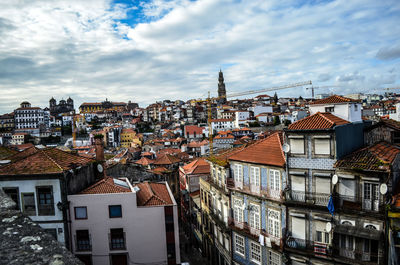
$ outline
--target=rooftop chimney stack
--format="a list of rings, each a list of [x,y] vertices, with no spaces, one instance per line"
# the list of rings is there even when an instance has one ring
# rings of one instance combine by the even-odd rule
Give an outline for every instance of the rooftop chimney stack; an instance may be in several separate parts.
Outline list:
[[[99,134],[97,135],[95,135],[94,140],[95,138],[95,142],[96,160],[99,162],[104,162],[104,152],[103,139],[103,135]]]

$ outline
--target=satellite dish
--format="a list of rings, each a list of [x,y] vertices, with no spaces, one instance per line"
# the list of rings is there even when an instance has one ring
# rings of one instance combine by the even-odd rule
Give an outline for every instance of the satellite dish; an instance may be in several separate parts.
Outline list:
[[[384,183],[380,185],[380,192],[383,196],[384,195],[387,193],[388,189],[387,185]]]
[[[327,222],[326,225],[326,230],[328,233],[331,232],[332,228],[332,226],[331,222]]]
[[[335,173],[332,177],[332,184],[335,185],[336,185],[338,181],[338,177]]]
[[[97,169],[101,174],[103,171],[103,166],[100,164],[97,165]]]
[[[282,148],[285,153],[288,153],[290,151],[290,147],[289,144],[286,143],[282,145]]]

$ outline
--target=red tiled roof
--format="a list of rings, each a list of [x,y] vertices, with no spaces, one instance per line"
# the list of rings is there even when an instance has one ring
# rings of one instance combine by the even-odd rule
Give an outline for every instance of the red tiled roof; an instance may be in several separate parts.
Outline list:
[[[9,160],[8,157],[10,157],[18,153],[18,151],[11,149],[10,149],[6,147],[0,146],[0,160],[6,159],[6,157],[8,161]]]
[[[233,120],[231,119],[212,119],[211,122],[233,122]]]
[[[251,145],[253,143],[247,143],[243,145],[238,147],[223,150],[219,152],[213,156],[208,157],[207,160],[213,163],[215,163],[221,166],[227,166],[227,164],[229,156],[241,151],[242,150],[247,147]]]
[[[142,158],[135,162],[135,164],[139,164],[145,166],[152,164],[155,161],[146,157],[142,157]]]
[[[193,141],[187,144],[187,146],[193,148],[200,147],[206,145],[208,145],[208,141],[206,140],[204,140],[200,142],[194,141]]]
[[[21,152],[18,152],[11,156],[6,159],[13,161],[12,162],[22,159],[23,159],[37,152],[40,149],[38,149],[32,145],[30,148],[28,148]]]
[[[363,148],[356,151],[348,155],[335,163],[335,167],[338,168],[357,169],[377,171],[390,171],[390,167],[393,163],[396,157],[400,152],[400,148],[385,142],[381,142],[372,146]]]
[[[199,127],[195,125],[186,125],[185,128],[185,132],[190,134],[194,134],[195,131],[197,135],[202,135],[204,127]]]
[[[157,152],[157,156],[163,155],[166,154],[174,155],[181,152],[181,150],[177,148],[163,148],[165,149],[161,149]]]
[[[266,138],[256,141],[255,143],[247,147],[241,151],[234,154],[228,157],[229,160],[242,161],[252,163],[271,165],[276,166],[283,167],[286,162],[284,154],[282,148],[282,143],[278,132]]]
[[[349,98],[344,97],[337,95],[333,95],[324,99],[317,100],[309,104],[315,105],[316,104],[330,104],[341,103],[354,102],[358,102],[360,101]]]
[[[41,174],[49,174],[60,173],[66,170],[72,169],[76,167],[86,165],[95,161],[96,160],[65,152],[56,148],[49,148],[45,149],[38,149],[34,150],[28,149],[16,155],[20,155],[18,159],[11,163],[0,168],[0,175],[18,175]],[[24,153],[29,151],[29,154]]]
[[[170,172],[167,168],[163,167],[157,167],[152,170],[154,173],[161,173]]]
[[[348,124],[349,122],[334,115],[330,113],[322,113],[318,112],[310,116],[304,118],[289,125],[288,128],[290,130],[312,130],[329,129],[339,125]]]
[[[182,168],[186,175],[187,174],[209,174],[210,172],[210,165],[206,160],[202,158],[198,158],[190,163],[183,166]]]
[[[230,135],[224,135],[218,134],[220,135],[215,136],[214,139],[234,139],[234,136],[229,134]]]
[[[154,206],[169,205],[173,204],[173,202],[171,198],[167,187],[165,183],[155,183],[146,182],[142,183],[135,184],[140,190],[136,192],[137,196],[137,205],[140,206]]]
[[[158,165],[172,165],[172,164],[181,162],[181,160],[180,159],[168,154],[165,154],[157,158],[153,164]]]
[[[111,177],[106,177],[87,188],[78,194],[99,194],[118,193],[122,193],[131,192],[130,188],[124,187],[115,183],[113,178]]]
[[[153,156],[153,153],[149,152],[144,152],[140,155],[145,156]]]

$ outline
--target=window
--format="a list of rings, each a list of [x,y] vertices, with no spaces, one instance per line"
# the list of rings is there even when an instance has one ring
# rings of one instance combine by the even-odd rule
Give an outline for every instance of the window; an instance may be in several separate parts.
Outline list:
[[[119,229],[110,229],[110,250],[121,249],[125,249],[125,238],[124,233],[122,228],[117,228]]]
[[[302,137],[298,138],[289,138],[290,149],[290,153],[293,154],[304,154],[305,151],[304,138]]]
[[[280,254],[270,251],[269,250],[268,257],[269,261],[269,265],[280,265],[281,263]]]
[[[358,111],[358,105],[356,104],[354,104],[354,110],[357,111]]]
[[[245,255],[245,242],[244,237],[240,236],[236,234],[234,234],[234,240],[235,252],[243,256]]]
[[[276,237],[280,238],[280,212],[275,210],[269,209],[268,212],[268,233],[273,236]]]
[[[23,202],[22,208],[24,209],[22,209],[24,213],[30,216],[36,215],[36,208],[35,204],[34,193],[23,193],[21,194],[22,200],[22,204]]]
[[[250,241],[250,259],[253,263],[254,262],[258,264],[261,264],[261,246],[258,244],[254,242]]]
[[[49,229],[44,229],[46,232],[47,233],[51,235],[56,241],[57,239],[57,229],[53,228]]]
[[[244,166],[236,164],[238,165],[235,165],[235,171],[234,178],[235,182],[243,182],[243,167]]]
[[[340,237],[340,247],[343,249],[350,250],[354,250],[354,240],[353,236],[345,235],[341,234]]]
[[[328,138],[314,138],[314,154],[317,155],[330,155],[330,139]]]
[[[87,219],[87,207],[74,207],[75,215],[75,219]]]
[[[330,113],[334,112],[334,107],[325,107],[325,112],[330,112]]]
[[[3,189],[4,193],[8,195],[16,204],[16,209],[20,209],[19,196],[19,192],[18,188],[10,188],[4,187]]]
[[[250,185],[259,186],[260,186],[260,168],[258,167],[250,167]]]
[[[117,218],[122,217],[122,212],[121,205],[110,205],[109,208],[109,217],[112,218]]]
[[[249,221],[250,227],[251,227],[255,229],[260,229],[260,206],[255,204],[250,204]]]
[[[395,144],[400,144],[400,132],[392,132],[392,143]]]
[[[271,190],[280,191],[280,171],[271,169],[269,171],[270,180],[269,183],[269,187]]]
[[[91,246],[89,232],[88,230],[76,230],[76,251],[89,251],[91,250]]]
[[[243,208],[242,210],[243,205],[243,201],[239,199],[234,198],[233,200],[233,204],[234,220],[238,222],[243,222]]]
[[[110,257],[111,261],[111,265],[127,265],[128,263],[128,259],[127,254],[111,254]]]
[[[38,214],[43,216],[44,215],[53,215],[55,214],[54,209],[53,194],[51,185],[46,187],[37,187],[38,210]]]

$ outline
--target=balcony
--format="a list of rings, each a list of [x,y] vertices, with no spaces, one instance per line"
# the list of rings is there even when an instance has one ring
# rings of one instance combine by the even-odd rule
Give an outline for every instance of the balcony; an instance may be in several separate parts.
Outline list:
[[[281,190],[275,190],[268,188],[264,189],[259,186],[247,185],[245,185],[241,182],[237,182],[232,179],[228,179],[227,182],[227,186],[229,189],[245,193],[250,195],[269,199],[279,201],[283,201],[283,194]]]
[[[230,217],[228,220],[229,225],[232,229],[237,230],[238,230],[245,233],[254,239],[258,241],[260,235],[263,235],[264,237],[269,238],[274,245],[278,246],[282,246],[282,239],[278,237],[276,237],[268,233],[264,230],[251,227],[247,222],[240,222]]]
[[[74,236],[75,244],[75,248],[77,252],[80,251],[91,251],[91,241],[90,234],[86,231],[88,230],[78,230],[76,235]]]
[[[376,199],[366,199],[361,196],[348,196],[337,194],[336,193],[335,200],[335,208],[342,210],[354,212],[358,212],[363,211],[368,212],[383,213],[384,211],[384,204],[382,200]]]
[[[383,264],[384,259],[382,258],[384,257],[380,250],[374,249],[374,251],[372,252],[367,252],[362,250],[356,249],[352,249],[340,247],[336,247],[333,249],[334,253],[338,254],[337,257],[339,256],[342,258],[349,260],[355,260],[359,262],[361,261],[363,265],[364,264]]]
[[[327,244],[326,244],[319,242],[302,239],[292,237],[288,237],[286,241],[286,247],[289,249],[294,249],[303,251],[308,253],[309,254],[313,254],[317,256],[326,256],[331,254],[331,252]]]
[[[122,229],[110,229],[112,230],[110,234],[109,235],[109,246],[110,250],[124,250],[126,249],[125,232],[122,232]],[[112,231],[114,230],[119,230],[117,231]]]
[[[288,201],[295,202],[302,202],[306,204],[310,204],[320,206],[327,206],[330,198],[330,194],[318,193],[292,190],[288,192],[289,196],[285,199]]]

